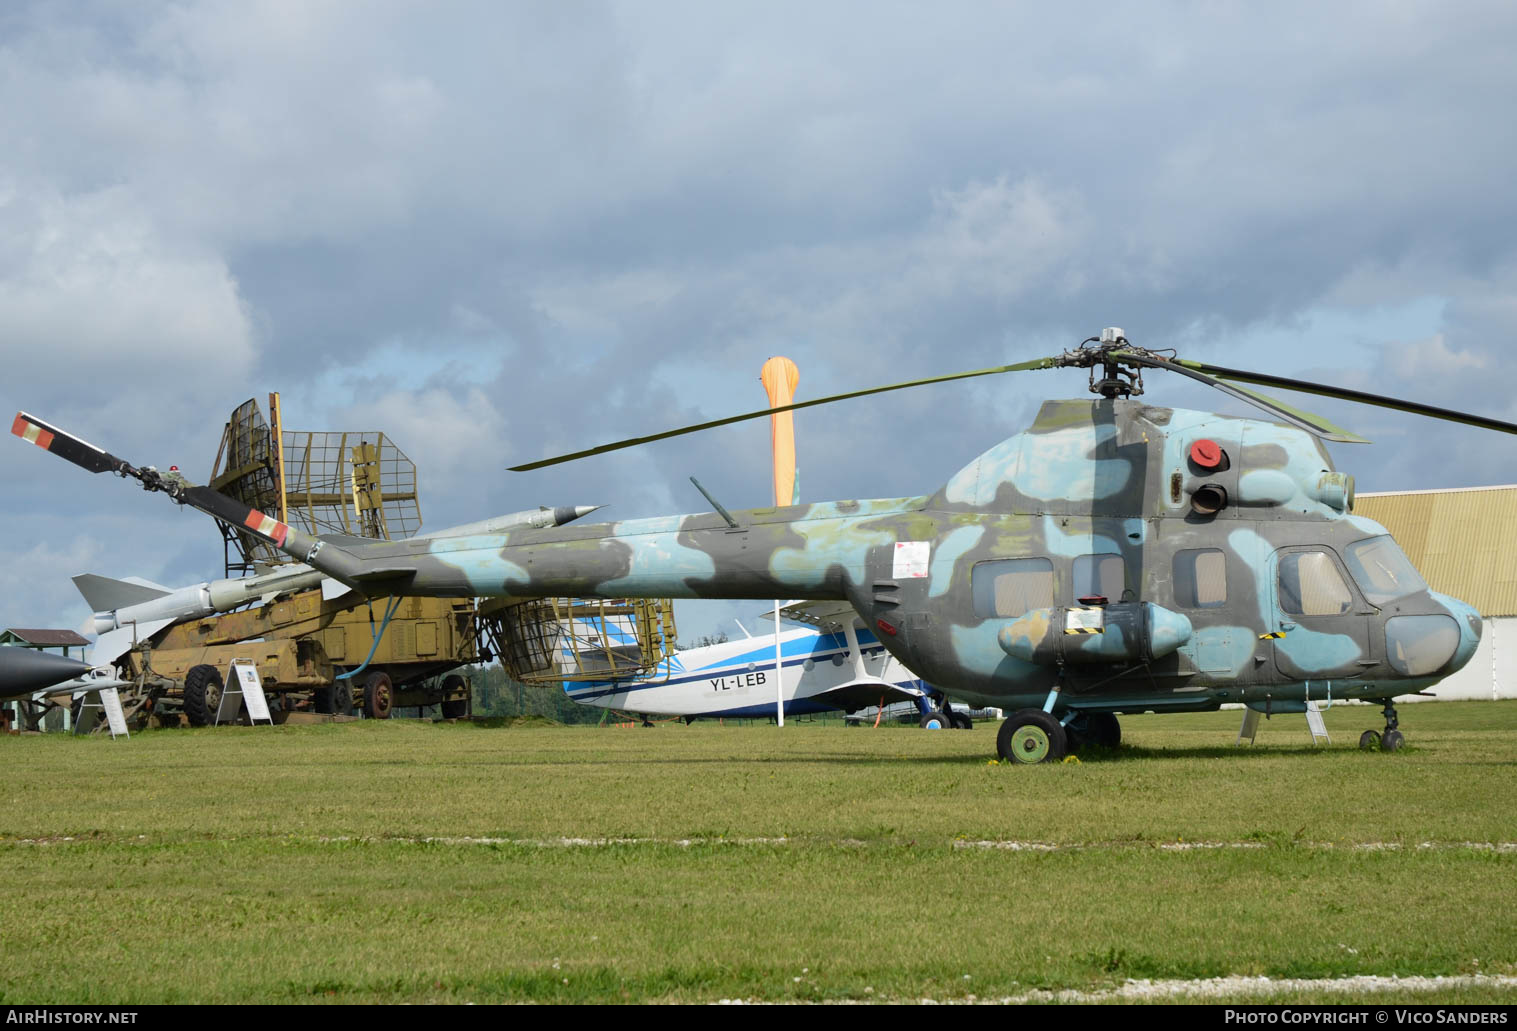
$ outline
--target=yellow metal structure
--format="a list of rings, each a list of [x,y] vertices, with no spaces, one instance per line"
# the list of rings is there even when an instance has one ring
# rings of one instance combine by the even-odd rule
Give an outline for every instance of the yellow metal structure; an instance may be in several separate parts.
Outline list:
[[[568,682],[658,678],[661,663],[675,652],[676,631],[672,603],[667,599],[604,600],[569,598],[514,600],[498,612],[483,606],[480,611],[497,653],[511,677],[526,684],[551,685]],[[661,677],[667,678],[668,668],[664,666]]]
[[[269,394],[270,422],[266,423],[254,398],[236,408],[226,425],[208,486],[314,535],[335,533],[379,539],[413,536],[421,526],[415,465],[380,431],[284,431],[278,393]],[[266,541],[243,529],[222,527],[227,547],[227,576],[286,561],[286,557]]]

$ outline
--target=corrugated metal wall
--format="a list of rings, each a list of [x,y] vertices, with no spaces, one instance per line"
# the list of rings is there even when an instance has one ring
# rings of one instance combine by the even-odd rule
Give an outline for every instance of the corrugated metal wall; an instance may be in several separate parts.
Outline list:
[[[1456,490],[1359,495],[1353,511],[1385,525],[1433,589],[1473,604],[1484,617],[1517,616],[1517,485]]]
[[[1353,511],[1385,525],[1433,589],[1474,605],[1485,619],[1481,642],[1475,655],[1463,670],[1434,687],[1431,692],[1441,699],[1492,699],[1517,697],[1517,617],[1517,573],[1517,486],[1358,495]]]

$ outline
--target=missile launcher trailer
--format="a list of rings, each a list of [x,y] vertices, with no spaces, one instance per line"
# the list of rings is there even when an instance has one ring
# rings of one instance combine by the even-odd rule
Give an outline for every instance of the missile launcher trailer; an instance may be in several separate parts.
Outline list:
[[[337,675],[362,664],[374,641],[368,605],[353,606],[351,597],[324,601],[320,590],[310,590],[261,606],[172,626],[122,657],[123,677],[139,680],[160,725],[205,725],[213,721],[225,671],[233,659],[249,659],[256,665],[276,723],[297,712],[388,718],[396,708],[439,705],[444,718],[468,716],[471,699],[468,678],[455,672],[459,667],[487,660],[478,647],[478,617],[474,602],[459,599],[407,598],[400,602],[367,667],[351,680],[337,680]]]

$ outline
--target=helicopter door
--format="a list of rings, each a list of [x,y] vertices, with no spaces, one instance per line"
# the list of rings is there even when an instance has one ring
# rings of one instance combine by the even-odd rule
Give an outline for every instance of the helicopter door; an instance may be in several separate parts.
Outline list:
[[[1272,641],[1277,671],[1293,680],[1312,681],[1358,677],[1375,664],[1370,648],[1368,606],[1359,598],[1338,556],[1324,547],[1292,547],[1277,551],[1271,564],[1275,601],[1275,625],[1269,629],[1285,635]]]

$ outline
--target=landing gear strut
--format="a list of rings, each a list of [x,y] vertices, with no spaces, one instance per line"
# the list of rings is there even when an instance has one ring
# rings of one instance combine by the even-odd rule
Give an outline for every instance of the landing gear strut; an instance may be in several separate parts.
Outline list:
[[[1404,738],[1398,727],[1398,716],[1392,699],[1385,699],[1383,711],[1385,719],[1385,727],[1383,732],[1368,730],[1361,735],[1359,745],[1362,750],[1373,750],[1378,749],[1388,752],[1395,752],[1403,746]]]

